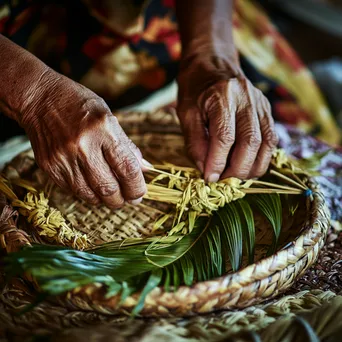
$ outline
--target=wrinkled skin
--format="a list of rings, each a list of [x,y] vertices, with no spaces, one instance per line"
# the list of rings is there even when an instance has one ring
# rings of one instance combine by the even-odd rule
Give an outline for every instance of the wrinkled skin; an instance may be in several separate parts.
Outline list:
[[[278,141],[271,112],[270,104],[261,91],[254,87],[241,71],[238,76],[234,76],[229,68],[224,72],[209,71],[207,75],[204,70],[211,68],[200,64],[193,60],[192,63],[181,69],[179,77],[179,100],[178,113],[184,134],[186,144],[189,154],[208,181],[215,182],[219,179],[233,176],[242,179],[260,177],[266,172],[273,152]]]
[[[243,179],[257,177],[263,175],[268,167],[272,152],[278,142],[271,113],[271,109],[268,101],[259,90],[255,88],[245,76],[240,66],[238,54],[234,44],[233,33],[233,0],[176,0],[176,9],[182,45],[182,57],[178,79],[179,88],[178,113],[183,130],[189,154],[203,173],[206,179],[210,181],[216,181],[220,178],[233,176]]]
[[[26,107],[21,119],[21,125],[25,128],[32,145],[38,165],[51,176],[54,182],[64,189],[71,190],[79,197],[92,204],[97,204],[101,202],[111,208],[118,208],[128,201],[134,204],[139,202],[146,191],[146,187],[142,171],[142,157],[140,151],[128,138],[104,101],[93,92],[79,84],[50,70],[44,75],[30,102]]]
[[[143,161],[140,152],[125,134],[103,100],[90,90],[55,72],[29,53],[0,35],[0,111],[17,121],[26,130],[32,145],[38,165],[60,186],[92,204],[103,203],[112,208],[119,208],[126,200],[136,204],[146,192],[146,185],[143,176]],[[221,178],[232,176],[244,179],[261,176],[266,170],[277,141],[270,106],[266,98],[245,77],[240,69],[232,34],[232,18],[233,0],[176,0],[176,10],[182,47],[181,65],[178,77],[179,90],[178,113],[189,153],[208,181],[214,182]]]

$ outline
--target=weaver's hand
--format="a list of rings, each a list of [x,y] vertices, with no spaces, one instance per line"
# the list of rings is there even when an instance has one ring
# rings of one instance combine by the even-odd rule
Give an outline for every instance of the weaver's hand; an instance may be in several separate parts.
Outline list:
[[[185,138],[186,145],[189,153],[208,181],[215,182],[220,178],[233,177],[244,179],[258,177],[264,174],[268,167],[272,153],[277,143],[277,136],[274,129],[274,124],[269,103],[260,90],[256,89],[249,80],[242,76],[229,78],[224,73],[216,74],[205,73],[206,65],[198,68],[194,64],[188,68],[181,69],[178,81],[179,85],[179,102],[178,113]]]
[[[90,90],[51,70],[47,72],[42,76],[38,86],[29,100],[21,117],[20,124],[25,128],[32,145],[38,165],[49,174],[56,184],[65,189],[70,189],[79,197],[94,205],[102,202],[112,209],[122,206],[125,200],[136,204],[146,192],[146,187],[142,172],[142,159],[140,151],[128,138],[103,100]]]

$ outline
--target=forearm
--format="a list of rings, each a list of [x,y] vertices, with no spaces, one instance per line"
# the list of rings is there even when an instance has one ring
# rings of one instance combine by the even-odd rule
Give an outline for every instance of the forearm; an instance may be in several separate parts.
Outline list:
[[[22,116],[27,106],[31,103],[39,88],[38,85],[42,83],[46,82],[44,75],[51,71],[44,63],[28,52],[15,44],[0,34],[0,111],[6,115],[22,124],[23,117]]]
[[[231,68],[239,68],[238,55],[233,41],[232,24],[233,0],[176,0],[176,13],[178,21],[182,47],[182,59],[200,58],[207,59],[213,59],[213,57],[220,60],[218,63],[229,64]],[[216,62],[213,60],[212,63]]]

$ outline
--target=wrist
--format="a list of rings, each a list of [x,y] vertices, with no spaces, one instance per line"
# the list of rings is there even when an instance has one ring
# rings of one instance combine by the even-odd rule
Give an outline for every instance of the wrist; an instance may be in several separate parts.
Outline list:
[[[192,67],[195,68],[202,68],[206,72],[213,74],[221,74],[226,76],[224,77],[232,78],[242,76],[243,72],[240,65],[238,51],[234,48],[229,50],[223,46],[217,46],[215,49],[210,46],[200,45],[202,46],[195,49],[189,50],[192,52],[184,53],[181,59],[180,64],[180,72],[187,70]]]
[[[28,108],[33,101],[40,95],[39,92],[44,85],[46,77],[52,70],[41,61],[25,50],[13,43],[5,37],[0,35],[0,95],[0,111],[16,121],[23,127],[23,119]]]
[[[236,78],[240,79],[245,77],[239,62],[237,53],[229,55],[203,53],[202,54],[195,53],[185,56],[181,61],[177,81],[178,79],[179,91],[180,95],[194,97],[198,96],[206,89],[207,89],[214,84],[221,81],[228,81],[231,79]]]
[[[20,125],[26,129],[28,129],[33,126],[36,127],[35,122],[42,119],[47,113],[47,104],[52,105],[56,99],[53,98],[53,93],[59,93],[54,91],[60,78],[55,71],[47,67],[35,71],[32,77],[33,79],[31,85],[25,91],[25,96],[19,104],[19,114],[17,120]]]
[[[238,77],[242,72],[240,65],[238,52],[234,44],[232,39],[229,39],[225,36],[221,37],[209,35],[209,36],[200,35],[200,36],[189,40],[182,45],[182,55],[180,64],[180,68],[188,68],[192,65],[205,65],[207,70],[211,73],[223,73],[226,75],[231,74],[231,77]]]

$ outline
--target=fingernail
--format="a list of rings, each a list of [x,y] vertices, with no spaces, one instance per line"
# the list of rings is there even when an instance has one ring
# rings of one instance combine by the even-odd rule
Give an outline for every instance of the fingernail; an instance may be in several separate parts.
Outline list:
[[[213,183],[217,182],[220,178],[220,175],[216,173],[212,173],[214,174],[209,175],[208,180],[208,182]]]
[[[143,199],[142,197],[134,200],[132,200],[129,201],[127,202],[133,205],[137,205],[141,203]]]
[[[196,163],[197,167],[201,173],[203,173],[204,167],[204,165],[202,161],[199,161]]]
[[[143,166],[153,168],[153,165],[151,163],[144,159],[142,159],[142,162]]]

